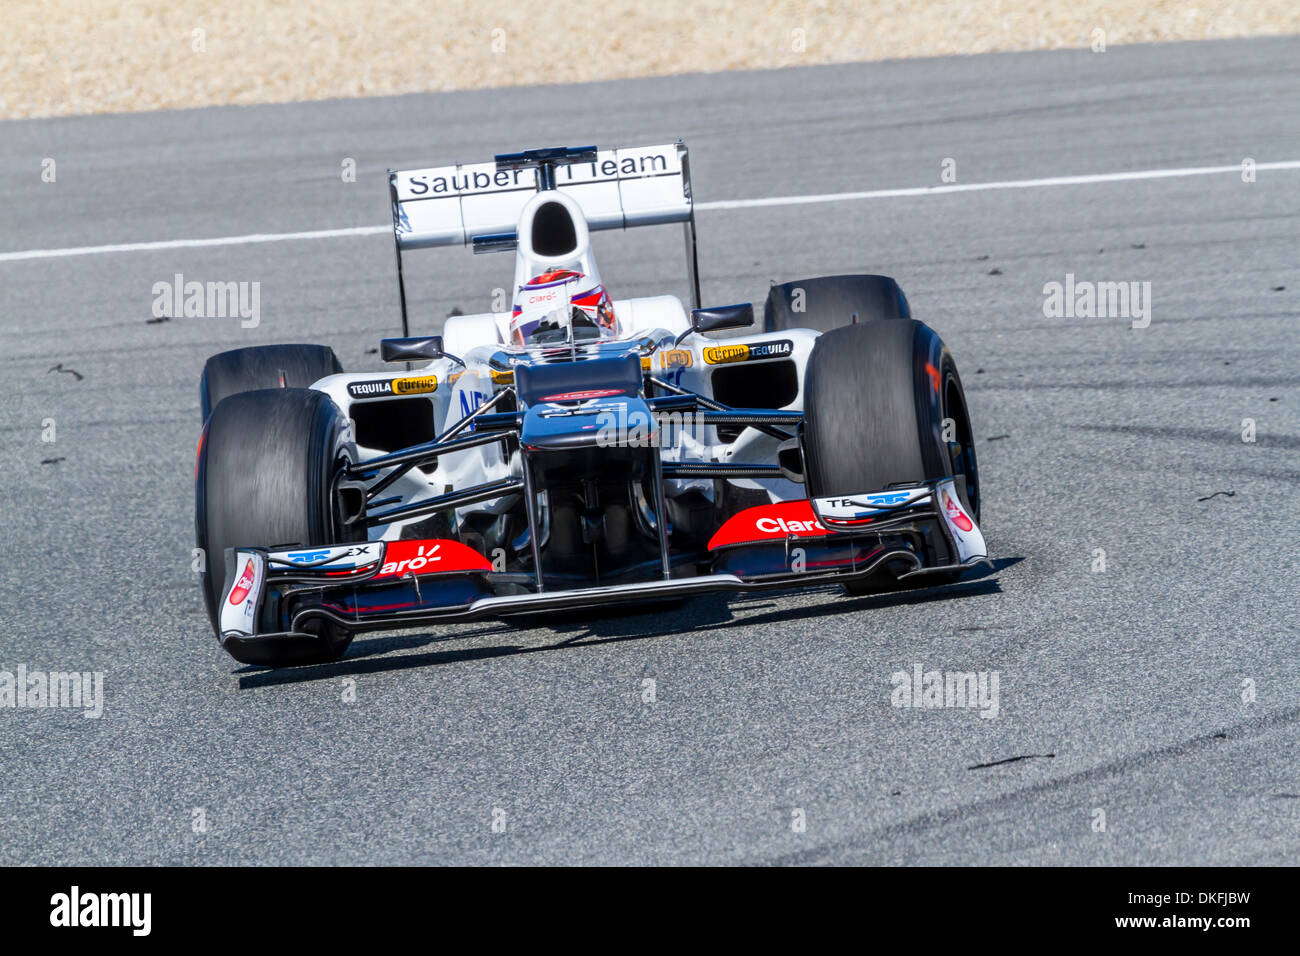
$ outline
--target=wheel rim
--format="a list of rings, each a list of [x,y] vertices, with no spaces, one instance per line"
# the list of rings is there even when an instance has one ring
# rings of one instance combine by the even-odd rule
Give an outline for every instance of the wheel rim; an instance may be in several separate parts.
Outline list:
[[[953,475],[962,475],[965,479],[967,500],[974,515],[978,519],[980,511],[980,491],[973,436],[969,417],[959,383],[953,373],[948,374],[945,389],[945,418],[951,419],[954,424],[952,439],[945,444]]]
[[[355,528],[347,526],[344,521],[345,508],[342,499],[342,494],[339,486],[346,474],[346,470],[352,463],[348,455],[339,455],[336,459],[327,491],[328,499],[326,513],[331,517],[330,543],[338,543],[364,539],[364,525],[362,537],[358,538]]]

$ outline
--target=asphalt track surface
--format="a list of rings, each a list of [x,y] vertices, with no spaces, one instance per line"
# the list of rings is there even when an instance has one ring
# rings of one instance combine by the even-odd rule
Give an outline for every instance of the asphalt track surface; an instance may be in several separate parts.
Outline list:
[[[234,664],[208,633],[190,560],[199,371],[209,353],[250,344],[308,340],[333,344],[347,368],[379,367],[371,349],[398,324],[391,241],[382,235],[0,262],[0,666],[104,672],[104,716],[49,709],[0,710],[0,863],[1295,863],[1300,843],[1300,632],[1297,627],[1300,170],[1025,189],[700,212],[701,266],[708,301],[761,300],[770,281],[854,270],[892,273],[958,357],[975,421],[994,569],[952,587],[850,600],[833,591],[694,600],[678,611],[532,627],[481,623],[361,638],[339,664],[269,673]],[[955,158],[958,183],[1300,159],[1300,39],[1287,38],[935,59],[563,87],[0,123],[0,252],[378,225],[387,217],[385,168],[475,160],[533,145],[688,141],[701,201],[938,185],[942,160]],[[416,329],[432,329],[450,309],[482,310],[510,270],[505,259],[444,250],[413,259]],[[605,280],[619,296],[683,289],[677,229],[597,236]],[[261,325],[212,318],[150,323],[154,282],[186,279],[261,282]],[[1076,279],[1151,282],[1152,322],[1044,316],[1043,285]],[[924,670],[999,672],[999,712],[892,707],[892,673]],[[41,182],[42,158],[56,159],[57,182]],[[339,176],[345,157],[357,161],[355,184]],[[43,420],[55,419],[56,442],[41,442]]]

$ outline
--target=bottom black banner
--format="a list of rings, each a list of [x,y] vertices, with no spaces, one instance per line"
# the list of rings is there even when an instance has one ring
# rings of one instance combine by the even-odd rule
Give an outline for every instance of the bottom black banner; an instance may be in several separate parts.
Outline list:
[[[542,874],[528,869],[434,871],[419,869],[11,869],[4,872],[3,919],[8,943],[35,936],[55,943],[60,936],[77,936],[77,943],[196,940],[247,939],[292,929],[296,939],[340,944],[352,935],[370,942],[460,920],[471,933],[484,924],[494,943],[514,927],[529,937],[564,926],[566,936],[590,936],[609,927],[653,939],[688,921],[726,935],[734,943],[752,934],[766,937],[784,924],[806,936],[848,932],[865,941],[897,933],[947,944],[975,944],[982,933],[996,933],[996,939],[1116,939],[1186,941],[1197,938],[1233,946],[1261,928],[1275,933],[1289,927],[1292,871],[1283,869],[902,869],[885,872],[856,869],[688,871],[578,870]]]

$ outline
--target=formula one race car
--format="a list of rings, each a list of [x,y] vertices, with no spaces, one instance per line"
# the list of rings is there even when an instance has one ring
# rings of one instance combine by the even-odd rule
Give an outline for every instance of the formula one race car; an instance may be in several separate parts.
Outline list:
[[[382,340],[381,357],[399,367],[390,372],[344,372],[331,348],[279,344],[225,352],[208,359],[200,385],[204,421],[196,470],[196,543],[212,559],[201,579],[209,617],[223,648],[243,663],[283,666],[336,660],[358,632],[679,598],[703,592],[784,589],[838,582],[852,593],[907,583],[947,583],[988,556],[979,526],[980,490],[970,420],[956,364],[936,332],[912,318],[896,281],[880,275],[840,275],[787,282],[769,289],[761,331],[749,331],[756,321],[752,304],[701,308],[687,149],[676,143],[639,149],[551,148],[497,156],[495,162],[389,173],[404,337]],[[441,336],[410,336],[401,258],[411,250],[448,245],[516,254],[510,310],[448,318]],[[596,230],[683,222],[691,312],[672,294],[615,301],[601,283],[589,238]]]

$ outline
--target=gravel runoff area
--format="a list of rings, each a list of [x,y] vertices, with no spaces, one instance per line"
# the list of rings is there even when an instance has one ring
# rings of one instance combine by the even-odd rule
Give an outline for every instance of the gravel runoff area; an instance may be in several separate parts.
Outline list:
[[[456,89],[596,81],[631,77],[1031,49],[1103,48],[1125,43],[1300,33],[1300,4],[1293,0],[1233,0],[1229,2],[1175,2],[1171,0],[1019,0],[976,2],[925,0],[686,0],[520,3],[516,0],[332,0],[271,3],[267,0],[166,0],[5,0],[0,45],[0,119],[358,97]]]

